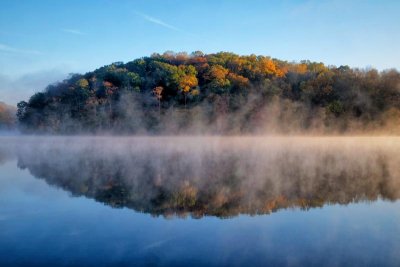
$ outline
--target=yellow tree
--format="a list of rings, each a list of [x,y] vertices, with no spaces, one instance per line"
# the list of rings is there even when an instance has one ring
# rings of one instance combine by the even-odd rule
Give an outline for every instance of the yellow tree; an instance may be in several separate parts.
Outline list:
[[[176,85],[179,91],[184,95],[185,108],[186,110],[187,95],[192,89],[198,85],[198,81],[196,77],[197,76],[197,72],[194,66],[190,65],[186,66],[187,65],[180,65],[176,68],[176,72],[172,75],[174,82]]]
[[[197,86],[198,85],[198,81],[195,75],[189,74],[185,74],[187,75],[182,76],[180,80],[179,81],[179,87],[180,91],[184,94],[184,98],[185,108],[186,110],[186,103],[187,95],[191,90],[193,88]]]
[[[229,89],[230,83],[230,82],[227,78],[227,76],[229,72],[229,70],[220,65],[213,65],[208,71],[205,76],[206,79],[210,81],[209,85],[214,91],[225,92],[228,87]]]
[[[266,58],[261,58],[259,64],[259,68],[261,72],[262,73],[270,76],[283,77],[285,74],[285,72],[277,66],[277,65],[272,59]]]
[[[87,79],[81,78],[83,79],[79,79],[76,83],[77,86],[81,88],[87,89],[89,87],[89,83]]]

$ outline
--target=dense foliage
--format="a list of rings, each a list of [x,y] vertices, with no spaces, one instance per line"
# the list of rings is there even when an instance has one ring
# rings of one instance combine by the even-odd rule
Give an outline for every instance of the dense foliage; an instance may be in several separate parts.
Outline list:
[[[376,130],[385,130],[396,131],[400,116],[400,73],[394,69],[380,72],[374,69],[360,70],[344,66],[336,67],[308,61],[293,63],[256,55],[242,56],[225,52],[204,55],[201,51],[190,54],[168,52],[134,60],[125,64],[120,62],[114,63],[83,75],[74,74],[62,82],[50,85],[42,92],[34,94],[27,102],[19,102],[17,115],[22,129],[26,131],[34,131],[60,133],[95,132],[140,133],[258,133],[315,131],[322,132],[334,132]]]

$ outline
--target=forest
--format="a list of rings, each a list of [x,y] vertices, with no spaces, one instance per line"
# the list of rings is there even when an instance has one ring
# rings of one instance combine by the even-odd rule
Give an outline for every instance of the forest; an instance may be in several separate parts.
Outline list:
[[[375,132],[380,133],[400,133],[400,73],[394,69],[379,71],[375,69],[358,69],[345,66],[329,66],[312,61],[289,62],[265,56],[249,55],[239,55],[227,52],[208,54],[197,51],[190,54],[184,52],[176,53],[168,51],[162,54],[155,53],[148,57],[139,58],[127,63],[116,62],[84,74],[72,74],[65,80],[49,85],[43,91],[33,94],[28,101],[22,101],[18,103],[17,117],[20,130],[27,133],[76,134],[110,133],[129,134],[283,134],[321,133],[320,134]]]

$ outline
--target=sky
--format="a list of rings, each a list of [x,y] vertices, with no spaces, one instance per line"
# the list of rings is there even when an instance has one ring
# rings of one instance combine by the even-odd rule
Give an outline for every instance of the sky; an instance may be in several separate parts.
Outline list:
[[[329,1],[295,0],[268,1],[262,0],[192,0],[55,0],[0,0],[0,100],[13,105],[22,100],[26,100],[35,92],[43,90],[47,85],[67,78],[69,73],[84,73],[117,61],[127,62],[140,57],[148,56],[155,52],[162,53],[166,51],[189,52],[198,50],[208,53],[223,51],[233,52],[239,54],[259,54],[290,61],[297,61],[306,59],[336,66],[345,65],[361,68],[373,67],[382,70],[393,68],[400,70],[400,1],[336,0]]]

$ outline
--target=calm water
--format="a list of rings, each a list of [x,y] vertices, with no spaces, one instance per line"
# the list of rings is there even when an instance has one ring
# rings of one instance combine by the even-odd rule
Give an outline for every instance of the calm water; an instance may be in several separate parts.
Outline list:
[[[400,266],[400,144],[400,138],[368,137],[324,138],[317,137],[221,138],[176,137],[154,138],[88,138],[56,137],[26,138],[0,137],[0,266],[293,266]]]

